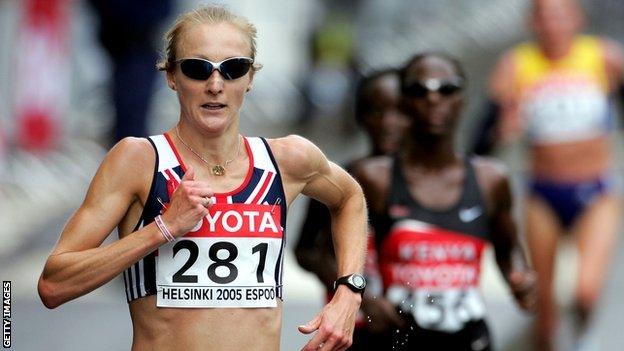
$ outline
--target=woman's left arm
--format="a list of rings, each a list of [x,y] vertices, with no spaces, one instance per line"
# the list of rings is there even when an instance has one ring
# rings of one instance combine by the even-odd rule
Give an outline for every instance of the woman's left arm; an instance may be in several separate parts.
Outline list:
[[[274,140],[272,145],[282,173],[287,196],[292,200],[299,192],[318,200],[327,206],[331,214],[331,226],[337,266],[337,277],[362,272],[365,255],[366,243],[367,214],[365,200],[361,187],[346,171],[328,160],[318,147],[304,138],[296,136],[290,136]],[[322,350],[344,350],[351,345],[356,315],[361,302],[361,295],[340,284],[332,299],[315,318],[298,329],[303,333],[308,334],[318,330],[315,336],[304,346],[303,350],[319,350],[319,345],[323,345]]]

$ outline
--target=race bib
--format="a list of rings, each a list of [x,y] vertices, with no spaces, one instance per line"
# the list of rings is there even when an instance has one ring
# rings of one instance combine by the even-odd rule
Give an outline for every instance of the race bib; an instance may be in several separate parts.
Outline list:
[[[393,286],[388,290],[386,295],[389,301],[396,305],[402,313],[411,313],[417,324],[424,329],[441,331],[450,333],[460,331],[467,322],[482,319],[485,317],[486,312],[484,303],[477,288],[440,290],[410,290],[400,286]]]
[[[382,246],[380,267],[386,289],[386,297],[405,314],[412,314],[417,324],[424,329],[448,332],[461,330],[467,321],[482,319],[485,315],[485,308],[478,290],[481,258],[486,242],[482,239],[474,236],[448,230],[411,219],[396,222]]]
[[[215,204],[209,208],[209,214],[204,218],[186,235],[159,248],[157,260],[157,307],[206,308],[260,308],[277,306],[276,273],[282,248],[283,229],[280,224],[281,215],[279,206],[251,204]]]
[[[550,81],[546,81],[529,92],[525,100],[522,111],[527,124],[527,133],[533,141],[539,143],[553,143],[588,139],[604,134],[608,127],[609,113],[608,100],[604,93],[594,83],[580,80],[562,81],[554,79]]]

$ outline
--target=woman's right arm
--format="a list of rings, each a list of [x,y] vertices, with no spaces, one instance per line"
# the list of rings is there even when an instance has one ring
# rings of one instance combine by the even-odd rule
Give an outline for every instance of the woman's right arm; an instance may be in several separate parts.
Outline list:
[[[54,308],[66,302],[86,294],[111,280],[128,267],[167,241],[153,223],[106,246],[100,245],[126,215],[131,205],[140,200],[142,194],[146,197],[151,182],[155,159],[154,150],[146,139],[126,138],[117,144],[104,159],[92,181],[84,201],[68,222],[62,232],[59,240],[46,262],[38,284],[38,291],[44,305],[49,308]],[[203,196],[211,195],[205,184],[193,181],[189,171],[172,197],[169,209],[162,218],[175,237],[181,235],[208,211],[201,205]]]

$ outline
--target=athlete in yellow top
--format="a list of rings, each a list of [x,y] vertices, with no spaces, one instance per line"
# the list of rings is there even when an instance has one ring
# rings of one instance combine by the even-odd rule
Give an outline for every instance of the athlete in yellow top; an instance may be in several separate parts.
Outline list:
[[[613,41],[602,38],[577,34],[585,21],[581,9],[576,0],[535,0],[532,5],[530,23],[536,40],[520,44],[503,55],[493,73],[490,82],[490,95],[492,103],[490,107],[491,133],[481,135],[479,151],[485,151],[487,142],[508,142],[524,134],[529,144],[530,167],[529,188],[525,205],[526,233],[533,263],[540,283],[537,327],[538,345],[547,350],[552,348],[552,337],[557,326],[556,305],[553,300],[553,269],[557,238],[567,230],[575,235],[579,252],[578,277],[575,294],[579,315],[585,320],[600,293],[606,268],[610,260],[621,209],[612,174],[612,150],[610,138],[613,110],[610,100],[612,94],[622,89],[623,54],[621,48]]]

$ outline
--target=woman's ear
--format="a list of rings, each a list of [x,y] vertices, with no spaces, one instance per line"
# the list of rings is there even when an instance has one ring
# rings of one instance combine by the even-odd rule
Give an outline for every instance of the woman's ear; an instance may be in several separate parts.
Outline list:
[[[166,76],[167,80],[167,84],[172,90],[177,91],[174,74],[172,71],[167,71]]]
[[[248,92],[252,89],[254,80],[255,70],[254,72],[252,68],[252,71],[250,73],[250,79],[248,85],[246,89],[246,92]]]

